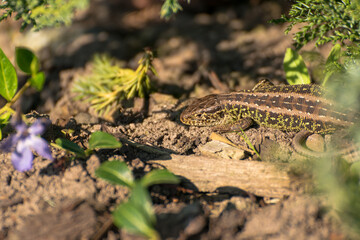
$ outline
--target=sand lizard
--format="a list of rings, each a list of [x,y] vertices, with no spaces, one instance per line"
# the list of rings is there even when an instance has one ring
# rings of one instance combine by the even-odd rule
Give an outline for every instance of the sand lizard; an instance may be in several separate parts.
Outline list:
[[[261,126],[279,129],[285,131],[294,131],[299,132],[292,143],[295,150],[305,155],[316,156],[316,154],[302,147],[301,142],[311,133],[319,133],[323,134],[332,133],[337,129],[350,127],[354,122],[358,120],[358,114],[352,110],[346,109],[339,110],[334,102],[325,96],[325,91],[323,87],[313,84],[275,86],[269,80],[265,79],[257,84],[252,90],[246,90],[224,94],[212,94],[196,100],[181,113],[180,120],[185,124],[199,126],[212,126],[215,130],[223,132],[238,131],[246,129],[255,122]]]

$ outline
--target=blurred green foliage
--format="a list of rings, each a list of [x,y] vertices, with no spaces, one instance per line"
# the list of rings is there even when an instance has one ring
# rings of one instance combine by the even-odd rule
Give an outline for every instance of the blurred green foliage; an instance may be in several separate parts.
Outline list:
[[[311,56],[317,63],[318,72],[317,76],[326,87],[329,97],[338,105],[347,109],[350,114],[360,117],[360,108],[359,104],[360,96],[360,26],[359,22],[360,16],[360,0],[314,0],[296,0],[292,6],[288,16],[282,15],[280,19],[271,21],[277,23],[289,23],[285,33],[287,34],[298,23],[301,28],[293,35],[294,45],[297,50],[312,41],[318,46],[330,42],[334,45],[326,59],[312,51]],[[360,140],[359,122],[355,120],[355,124],[347,132],[352,139],[348,143],[354,153],[350,158],[352,162],[347,162],[342,159],[350,156],[328,157],[314,162],[313,174],[316,178],[317,186],[326,197],[330,212],[341,225],[344,230],[344,238],[358,239],[360,235],[360,161],[359,156],[360,150],[359,146]],[[303,79],[300,75],[306,67],[301,60],[303,67],[294,69],[292,82],[299,83]],[[287,78],[290,67],[284,63]],[[294,56],[292,61],[286,61],[289,65],[294,60],[300,60]],[[286,54],[288,60],[290,55]]]
[[[326,194],[326,205],[330,206],[331,212],[330,210],[331,215],[338,219],[341,224],[347,239],[359,239],[360,233],[360,179],[360,162],[357,162],[350,164],[345,161],[340,159],[332,164],[329,164],[329,159],[324,159],[316,163],[317,177],[319,189]]]
[[[356,239],[360,238],[360,179],[359,156],[360,150],[359,146],[360,140],[359,121],[354,119],[354,125],[347,130],[351,139],[348,146],[354,154],[351,155],[351,162],[345,162],[346,155],[335,159],[324,159],[318,163],[314,170],[314,174],[318,180],[318,185],[327,198],[332,214],[341,224],[347,238]],[[348,114],[354,114],[354,117],[360,117],[360,108],[359,104],[360,94],[360,65],[359,50],[355,48],[350,49],[351,53],[349,54],[349,47],[346,51],[338,44],[332,48],[324,65],[323,84],[326,85],[327,93],[338,106],[348,109]]]
[[[351,1],[347,0],[297,0],[292,6],[288,16],[282,15],[280,19],[272,20],[275,23],[290,23],[285,32],[286,34],[289,33],[296,24],[302,24],[300,30],[297,31],[294,36],[294,44],[297,50],[299,49],[314,39],[316,45],[321,45],[331,41],[334,45],[338,41],[348,44],[359,43],[360,39],[360,26],[359,22],[360,18],[360,1],[358,0]],[[351,42],[346,42],[345,40],[349,40]]]
[[[350,56],[346,54],[346,51],[340,51],[336,60],[332,61],[326,63],[325,68],[325,73],[329,73],[328,74],[327,80],[326,85],[330,95],[333,96],[333,100],[341,105],[360,113],[360,107],[359,103],[360,97],[360,58],[353,55]],[[355,130],[357,131],[359,136],[360,136],[359,130]]]
[[[89,0],[13,0],[9,1],[1,1],[0,5],[0,9],[3,9],[2,15],[0,15],[0,21],[1,21],[13,15],[15,15],[16,20],[22,19],[23,20],[21,28],[22,30],[28,26],[28,24],[32,26],[34,30],[38,30],[47,27],[51,27],[58,26],[63,24],[68,25],[71,23],[75,11],[78,10],[83,9],[88,6]]]

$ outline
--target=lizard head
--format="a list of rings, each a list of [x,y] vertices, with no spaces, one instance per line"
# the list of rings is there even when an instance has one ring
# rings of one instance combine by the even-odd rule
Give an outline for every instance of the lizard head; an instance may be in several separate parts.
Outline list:
[[[201,126],[212,126],[216,125],[221,124],[223,118],[224,113],[224,109],[220,106],[217,95],[213,94],[196,100],[189,106],[183,111],[180,117],[181,122],[188,125]]]

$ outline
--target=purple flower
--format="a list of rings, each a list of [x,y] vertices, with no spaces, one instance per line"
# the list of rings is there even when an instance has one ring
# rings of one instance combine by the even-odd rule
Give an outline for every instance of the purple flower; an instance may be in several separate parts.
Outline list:
[[[41,156],[49,160],[53,160],[50,149],[47,142],[45,140],[38,136],[44,132],[48,121],[44,120],[37,120],[34,124],[29,127],[19,118],[14,117],[15,121],[11,122],[17,132],[16,134],[10,136],[1,143],[0,149],[7,152],[12,152],[11,158],[13,166],[19,171],[23,172],[31,169],[32,167],[33,155],[32,151],[34,151]]]

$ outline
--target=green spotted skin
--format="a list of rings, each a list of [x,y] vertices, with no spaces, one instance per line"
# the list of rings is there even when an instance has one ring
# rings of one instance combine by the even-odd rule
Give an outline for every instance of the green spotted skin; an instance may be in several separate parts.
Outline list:
[[[351,126],[357,119],[358,114],[348,110],[340,109],[329,98],[325,98],[325,94],[324,90],[321,86],[312,84],[274,86],[269,80],[263,80],[251,90],[246,90],[225,94],[209,95],[196,100],[181,113],[180,120],[185,124],[199,126],[216,126],[225,131],[235,130],[234,126],[240,126],[241,129],[245,129],[250,125],[244,122],[249,119],[262,126],[288,131],[295,131],[306,130],[313,133],[331,133],[337,129]]]

